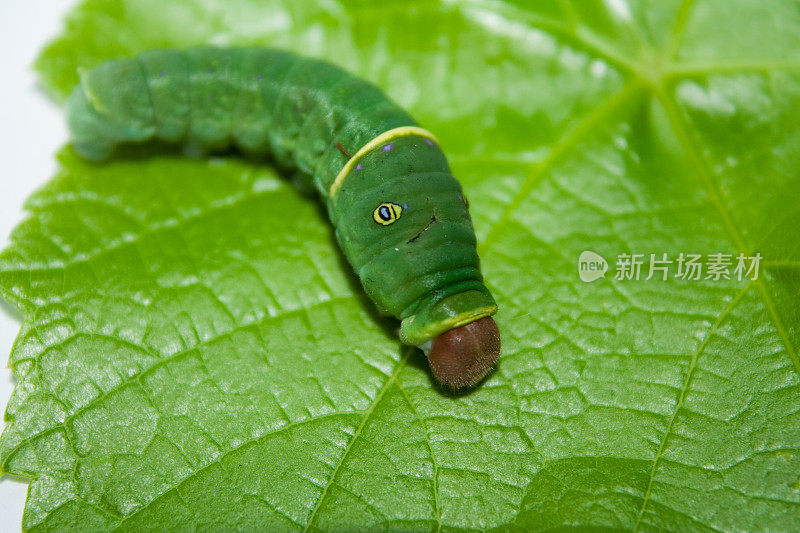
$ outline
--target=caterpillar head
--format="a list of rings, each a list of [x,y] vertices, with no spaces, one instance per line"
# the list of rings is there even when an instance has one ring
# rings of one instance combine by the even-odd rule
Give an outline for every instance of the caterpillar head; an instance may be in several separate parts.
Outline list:
[[[492,317],[488,316],[452,329],[440,334],[422,348],[426,352],[433,375],[441,384],[453,388],[461,388],[474,386],[488,374],[497,362],[500,352],[500,336],[498,327]]]
[[[368,294],[382,312],[401,318],[400,338],[403,343],[418,346],[426,351],[433,375],[443,385],[453,388],[469,387],[478,383],[489,373],[500,355],[499,330],[491,317],[498,308],[480,273],[476,242],[466,199],[459,183],[451,174],[445,158],[438,145],[423,137],[408,136],[395,138],[378,145],[351,164],[345,180],[332,196],[330,208],[338,239]]]

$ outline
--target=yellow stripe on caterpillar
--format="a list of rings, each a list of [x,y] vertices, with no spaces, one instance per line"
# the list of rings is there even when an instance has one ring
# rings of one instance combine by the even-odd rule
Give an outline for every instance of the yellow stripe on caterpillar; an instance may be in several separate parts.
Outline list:
[[[386,131],[380,134],[361,147],[345,164],[341,170],[337,175],[329,190],[329,197],[333,198],[344,182],[347,176],[356,164],[364,155],[388,141],[401,137],[410,136],[414,135],[429,139],[438,144],[438,141],[434,135],[425,129],[415,126],[403,126]]]

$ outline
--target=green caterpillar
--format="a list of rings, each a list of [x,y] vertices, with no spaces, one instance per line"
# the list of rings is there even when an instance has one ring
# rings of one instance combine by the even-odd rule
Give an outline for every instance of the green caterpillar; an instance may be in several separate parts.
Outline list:
[[[196,47],[186,50],[152,50],[133,58],[107,62],[81,74],[81,81],[68,100],[68,122],[76,152],[94,161],[110,156],[118,145],[148,141],[180,143],[208,152],[234,146],[245,153],[270,154],[282,166],[295,169],[302,180],[317,189],[323,198],[340,246],[377,308],[402,320],[399,335],[403,343],[419,346],[427,354],[433,374],[441,383],[453,387],[473,386],[492,369],[500,353],[499,330],[491,317],[498,309],[480,274],[475,235],[461,186],[453,176],[436,139],[376,87],[328,63],[273,49]]]

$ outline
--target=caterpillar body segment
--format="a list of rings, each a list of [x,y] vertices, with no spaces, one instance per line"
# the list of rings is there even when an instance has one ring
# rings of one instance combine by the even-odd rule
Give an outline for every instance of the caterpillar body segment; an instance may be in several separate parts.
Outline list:
[[[171,143],[180,142],[208,153],[234,146],[247,153],[268,153],[284,167],[297,169],[319,189],[327,189],[342,167],[341,153],[336,147],[336,141],[354,151],[381,133],[399,126],[417,124],[406,112],[391,102],[377,87],[325,62],[267,48],[234,48],[199,47],[186,50],[154,50],[143,52],[134,58],[110,61],[81,74],[81,82],[68,100],[69,125],[76,151],[89,159],[105,159],[117,145],[154,140]]]

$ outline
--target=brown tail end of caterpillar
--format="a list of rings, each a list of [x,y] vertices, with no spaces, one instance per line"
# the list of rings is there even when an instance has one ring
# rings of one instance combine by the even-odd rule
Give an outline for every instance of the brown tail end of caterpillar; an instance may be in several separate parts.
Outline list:
[[[494,320],[487,316],[471,323],[446,331],[433,339],[428,357],[432,373],[441,384],[456,389],[471,387],[477,384],[491,371],[498,359],[500,352],[500,337],[499,330]]]

